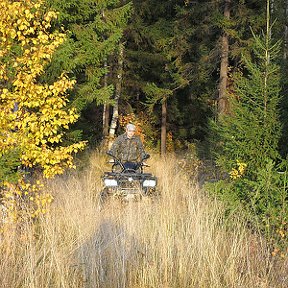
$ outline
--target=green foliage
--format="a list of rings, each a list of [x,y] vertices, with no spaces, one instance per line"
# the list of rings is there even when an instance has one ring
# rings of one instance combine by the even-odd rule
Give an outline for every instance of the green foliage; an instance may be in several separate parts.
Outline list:
[[[147,103],[150,108],[153,109],[154,105],[158,102],[160,102],[172,95],[173,92],[169,89],[162,88],[158,87],[157,86],[155,83],[147,83],[147,84],[144,88],[143,86],[143,90],[147,96]]]
[[[259,225],[264,231],[270,241],[275,245],[283,249],[287,249],[288,245],[288,204],[287,187],[288,183],[287,174],[288,168],[287,161],[283,161],[278,167],[271,160],[267,162],[265,169],[259,170],[257,181],[257,186],[254,194],[251,198],[251,209],[259,218]]]
[[[115,74],[113,70],[115,67],[115,59],[118,52],[119,43],[123,36],[123,32],[131,15],[132,7],[132,2],[116,0],[69,0],[65,1],[59,0],[48,0],[48,2],[53,8],[59,12],[59,21],[54,25],[63,26],[69,33],[69,38],[56,53],[51,64],[47,69],[46,75],[49,79],[53,78],[64,70],[69,72],[76,81],[75,89],[70,96],[72,105],[78,109],[81,113],[79,125],[75,125],[75,129],[83,129],[82,135],[88,140],[94,138],[90,135],[86,137],[97,125],[101,129],[102,122],[86,123],[86,125],[81,124],[87,117],[91,119],[90,115],[86,115],[87,111],[93,110],[93,107],[104,104],[113,104],[112,96],[114,92],[115,80]]]
[[[278,55],[280,42],[272,45],[269,39],[255,36],[254,57],[254,61],[244,58],[243,60],[246,76],[240,73],[234,75],[235,91],[230,98],[231,110],[231,114],[221,116],[216,123],[211,123],[218,139],[218,151],[216,152],[219,165],[228,171],[232,169],[237,159],[248,164],[247,173],[255,179],[255,173],[260,168],[264,168],[266,159],[276,160],[280,157],[277,150],[281,132],[282,126],[279,120],[280,85],[279,66],[274,62],[276,55]]]
[[[2,185],[4,181],[11,183],[17,183],[17,182],[20,177],[20,173],[18,169],[18,168],[21,164],[20,157],[20,150],[16,149],[14,149],[5,154],[0,157],[0,185]]]
[[[175,135],[180,136],[181,140],[203,139],[206,134],[205,127],[214,107],[217,93],[217,87],[220,49],[219,40],[224,30],[229,36],[229,55],[231,66],[239,65],[241,52],[250,59],[251,34],[249,28],[251,24],[257,32],[264,22],[263,11],[263,3],[258,1],[252,4],[248,1],[232,1],[231,10],[231,19],[227,20],[223,13],[223,1],[166,1],[144,0],[142,1],[134,1],[134,13],[131,19],[131,23],[125,34],[127,41],[126,73],[124,79],[124,85],[129,103],[138,108],[138,100],[149,105],[150,111],[154,104],[153,115],[159,118],[159,110],[155,104],[160,102],[157,89],[169,90],[177,101],[168,100],[168,130]],[[136,94],[138,98],[132,98]],[[181,128],[182,133],[178,133]]]
[[[184,98],[190,102],[189,96],[190,90],[184,90],[189,84],[189,75],[192,75],[190,68],[194,67],[188,63],[190,60],[185,53],[189,50],[188,40],[184,35],[189,27],[179,27],[179,18],[186,18],[178,12],[178,6],[184,6],[183,1],[165,1],[145,0],[145,1],[134,1],[134,12],[131,23],[126,33],[127,45],[127,56],[125,60],[125,74],[123,86],[127,95],[131,96],[127,99],[131,105],[137,109],[133,112],[139,113],[142,110],[147,108],[150,116],[159,120],[155,122],[155,128],[156,132],[161,126],[160,120],[161,118],[161,102],[167,101],[168,111],[173,111],[172,113],[168,112],[168,131],[172,132],[173,136],[177,134],[179,126],[184,123],[183,119],[187,119],[189,114],[183,107],[188,103],[182,100],[186,104],[180,107],[180,101],[175,101],[171,98]],[[187,120],[189,126],[194,125]],[[189,55],[193,55],[192,51],[189,51]],[[186,57],[186,64],[182,57]],[[185,132],[187,136],[190,133]],[[139,106],[139,98],[141,102]],[[172,124],[177,122],[177,125]]]
[[[220,180],[214,183],[208,183],[204,186],[213,195],[215,195],[226,204],[226,211],[229,216],[239,212],[246,218],[252,229],[260,230],[267,238],[270,243],[273,247],[283,251],[287,250],[288,240],[288,235],[287,231],[288,225],[288,198],[287,194],[288,176],[287,161],[283,160],[278,166],[271,159],[267,159],[265,167],[261,168],[256,171],[257,178],[252,181],[246,176],[233,180],[229,179]]]
[[[288,236],[283,231],[288,216],[287,201],[287,161],[280,158],[278,148],[282,127],[279,117],[280,113],[279,104],[281,100],[280,90],[280,69],[276,61],[281,43],[277,42],[273,44],[270,37],[271,33],[271,26],[264,35],[258,36],[254,35],[254,44],[252,58],[243,57],[243,72],[234,75],[234,92],[230,94],[231,113],[227,115],[221,115],[217,121],[211,121],[211,127],[213,136],[212,140],[217,163],[227,176],[208,188],[216,193],[220,198],[226,202],[230,212],[240,208],[245,211],[247,218],[254,228],[260,229],[275,246],[280,245],[284,248],[288,243]]]

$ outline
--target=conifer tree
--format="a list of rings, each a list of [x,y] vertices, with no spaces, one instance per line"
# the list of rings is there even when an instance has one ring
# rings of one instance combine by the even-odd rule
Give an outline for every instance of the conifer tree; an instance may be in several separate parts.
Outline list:
[[[230,115],[220,117],[217,130],[220,137],[221,149],[218,160],[228,169],[233,169],[231,165],[235,164],[237,159],[245,163],[249,164],[247,168],[251,176],[256,173],[258,169],[265,167],[267,158],[276,161],[279,157],[278,150],[279,139],[281,134],[281,123],[279,120],[280,84],[280,80],[279,67],[276,62],[276,58],[279,54],[280,45],[279,41],[273,44],[270,35],[271,26],[268,27],[263,37],[254,35],[255,42],[253,59],[242,58],[245,68],[241,73],[235,74],[234,78],[235,84],[235,91],[231,98],[232,111]]]
[[[266,29],[260,36],[254,35],[254,43],[252,57],[248,59],[244,56],[242,71],[237,73],[234,77],[234,91],[231,96],[231,113],[220,117],[217,123],[213,123],[212,127],[216,136],[214,143],[216,147],[217,163],[228,174],[226,178],[217,182],[216,187],[216,193],[226,200],[229,208],[236,209],[240,207],[247,212],[250,221],[263,232],[274,245],[287,244],[287,235],[281,236],[277,231],[286,225],[288,216],[287,195],[287,161],[281,159],[279,152],[279,142],[282,130],[282,124],[280,120],[281,82],[278,60],[280,53],[281,45],[279,41],[273,42],[271,29],[269,0],[267,0],[267,20]]]
[[[207,119],[211,114],[211,110],[215,109],[218,96],[218,89],[221,48],[220,41],[223,32],[229,40],[229,56],[226,52],[226,75],[240,64],[240,54],[242,53],[250,57],[251,34],[248,26],[253,24],[256,33],[263,24],[262,1],[239,1],[164,1],[148,1],[134,1],[134,12],[131,24],[127,30],[127,55],[125,67],[126,71],[124,84],[127,94],[134,95],[144,103],[151,102],[151,87],[156,87],[154,100],[158,99],[156,89],[171,89],[174,101],[168,99],[168,124],[170,130],[173,126],[174,135],[180,135],[179,131],[185,130],[184,135],[190,139],[198,137],[202,140]],[[224,6],[226,2],[231,2],[231,20],[224,16]],[[230,78],[222,90],[229,90],[231,86]],[[156,104],[154,112],[160,120],[159,112],[160,108]],[[129,98],[130,104],[135,105],[133,98]],[[177,113],[169,113],[170,108]],[[146,87],[147,82],[153,86]],[[147,89],[150,93],[147,98]],[[156,125],[161,126],[160,121]]]
[[[188,83],[185,73],[187,72],[179,59],[176,55],[176,51],[179,46],[175,47],[176,41],[172,39],[177,32],[174,30],[175,24],[173,19],[176,16],[177,6],[181,1],[159,1],[147,0],[145,1],[134,1],[134,13],[129,27],[126,34],[127,48],[127,53],[125,69],[125,79],[124,86],[128,95],[137,95],[137,99],[129,98],[128,101],[134,106],[140,110],[144,108],[149,113],[155,115],[158,120],[156,124],[161,132],[158,133],[161,138],[161,153],[165,154],[165,147],[166,133],[168,129],[169,111],[169,103],[171,96],[175,96],[178,89],[185,87]],[[144,107],[137,103],[139,99],[144,103]]]
[[[70,37],[58,51],[53,60],[47,74],[49,76],[57,74],[62,69],[69,71],[77,80],[73,96],[73,105],[77,107],[82,112],[79,125],[83,122],[82,128],[86,133],[86,137],[91,138],[91,133],[95,134],[98,125],[101,134],[101,123],[96,123],[96,115],[86,115],[89,114],[96,114],[96,106],[103,105],[114,104],[113,97],[117,73],[113,73],[117,56],[119,52],[118,47],[131,12],[131,2],[116,0],[96,0],[78,1],[70,0],[65,1],[59,0],[48,0],[51,6],[59,12],[59,18],[58,25],[64,26],[70,33]],[[92,127],[88,127],[87,118],[93,118]]]

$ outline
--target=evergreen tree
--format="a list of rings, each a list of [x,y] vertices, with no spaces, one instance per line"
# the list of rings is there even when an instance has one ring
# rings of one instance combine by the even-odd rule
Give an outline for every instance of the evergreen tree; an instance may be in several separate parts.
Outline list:
[[[156,89],[169,89],[176,101],[168,100],[168,129],[172,129],[177,138],[183,135],[190,140],[194,138],[203,139],[206,122],[216,104],[218,96],[218,89],[221,48],[219,40],[224,30],[229,38],[229,64],[227,72],[237,69],[241,62],[240,53],[245,54],[249,59],[250,55],[251,35],[249,25],[253,25],[256,32],[263,26],[263,9],[261,1],[231,1],[231,19],[226,19],[223,12],[225,1],[164,1],[150,1],[134,1],[135,8],[131,23],[125,34],[127,43],[127,59],[125,63],[125,90],[127,95],[134,95],[144,103],[151,102],[151,87],[155,87],[154,103],[159,102]],[[126,101],[135,107],[144,107],[136,103],[134,99],[128,97]],[[154,112],[160,120],[159,109],[156,104]],[[231,86],[231,79],[228,79],[227,87],[228,93]],[[177,113],[172,115],[169,111],[171,109]],[[144,92],[149,91],[148,97]],[[159,120],[156,126],[161,125]]]
[[[63,69],[70,72],[76,80],[76,83],[73,95],[73,104],[82,113],[79,121],[77,127],[84,131],[84,137],[89,139],[95,141],[95,136],[102,137],[102,118],[98,116],[101,112],[99,105],[111,104],[116,80],[116,75],[113,71],[119,51],[119,44],[131,12],[131,2],[116,0],[87,0],[83,1],[77,0],[69,0],[65,1],[55,0],[49,0],[50,5],[59,12],[59,21],[57,25],[63,26],[66,30],[70,31],[70,37],[57,52],[50,66],[47,70],[47,75],[50,77],[61,72]],[[91,124],[88,123],[92,120]]]
[[[177,14],[181,14],[178,10],[185,4],[181,1],[150,1],[134,1],[134,12],[131,23],[126,33],[127,49],[127,56],[125,64],[125,77],[124,86],[127,95],[135,95],[135,98],[127,97],[127,101],[134,107],[136,112],[149,107],[148,111],[153,114],[158,121],[154,124],[157,129],[161,129],[161,144],[165,139],[165,131],[173,129],[173,133],[178,133],[179,128],[175,123],[184,122],[185,116],[179,111],[183,110],[178,101],[171,100],[171,95],[175,99],[178,95],[189,94],[188,89],[184,90],[188,85],[193,73],[190,68],[194,66],[189,61],[188,55],[193,55],[193,51],[187,51],[188,42],[190,39],[185,38],[184,34],[188,25],[180,27],[182,23],[178,23]],[[178,112],[172,115],[168,112],[173,105],[173,111]],[[182,97],[182,104],[187,105]],[[138,100],[145,104],[140,106]],[[188,95],[185,100],[190,101]],[[176,120],[174,125],[171,120]],[[165,149],[164,143],[161,150]]]
[[[282,127],[279,104],[281,100],[280,67],[277,63],[281,46],[280,41],[273,43],[271,33],[269,1],[267,1],[267,24],[266,31],[260,36],[254,35],[254,42],[252,58],[244,57],[242,71],[235,75],[235,82],[233,95],[231,95],[231,113],[220,117],[217,123],[211,124],[215,134],[214,143],[216,147],[216,158],[219,165],[230,177],[219,181],[215,185],[216,193],[226,200],[229,208],[234,209],[240,206],[246,210],[249,220],[261,229],[271,241],[276,239],[279,243],[284,241],[283,237],[277,232],[287,220],[287,162],[281,159],[278,148]]]
[[[231,98],[231,114],[220,118],[218,124],[217,132],[220,138],[220,153],[218,159],[222,166],[229,170],[233,167],[237,159],[249,164],[247,170],[251,176],[257,174],[257,170],[265,167],[267,159],[275,160],[279,159],[278,146],[281,133],[281,123],[279,120],[279,103],[281,99],[280,94],[280,80],[279,67],[275,62],[277,56],[279,55],[280,43],[272,44],[269,34],[269,29],[265,35],[265,39],[255,36],[255,46],[253,50],[255,58],[251,59],[244,58],[245,71],[234,75],[235,87],[235,91]]]

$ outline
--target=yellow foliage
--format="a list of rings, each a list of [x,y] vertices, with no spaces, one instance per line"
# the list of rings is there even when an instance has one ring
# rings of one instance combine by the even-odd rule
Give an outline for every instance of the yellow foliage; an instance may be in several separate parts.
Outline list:
[[[75,82],[71,80],[64,74],[54,83],[50,85],[39,83],[37,80],[44,70],[45,65],[50,61],[52,55],[60,44],[65,40],[65,35],[58,31],[50,32],[51,22],[58,15],[53,11],[45,12],[44,1],[40,0],[20,0],[16,2],[11,0],[0,0],[0,79],[1,83],[0,96],[0,103],[1,107],[0,118],[0,156],[17,147],[20,151],[20,159],[25,167],[37,167],[41,169],[44,177],[48,178],[63,173],[66,168],[73,168],[73,153],[83,149],[85,142],[77,143],[67,147],[61,146],[54,147],[52,143],[61,143],[64,129],[68,128],[70,124],[75,122],[78,118],[75,109],[64,109],[68,101],[66,97],[66,91],[73,88]],[[12,188],[8,184],[9,196],[5,197],[5,201],[12,211],[16,200],[9,193],[20,196],[18,187],[23,187],[24,183],[20,182]],[[50,202],[49,198],[41,198],[32,195],[30,199],[36,200],[35,204],[38,208],[32,214],[36,216],[46,210],[45,205]],[[25,190],[34,191],[31,187],[23,189]]]
[[[173,135],[171,131],[170,130],[167,134],[166,141],[166,146],[167,152],[173,152],[174,150],[174,148]]]
[[[245,171],[247,167],[247,164],[239,161],[240,160],[236,160],[237,164],[237,168],[232,168],[232,169],[229,173],[231,179],[235,180],[239,178],[244,175]]]
[[[49,211],[49,207],[52,201],[53,201],[53,197],[48,193],[44,193],[42,190],[44,185],[39,181],[33,184],[24,182],[23,179],[20,179],[17,184],[12,184],[5,181],[3,188],[2,202],[6,209],[7,216],[5,221],[9,220],[6,224],[13,222],[21,221],[37,217],[41,214],[43,215]]]

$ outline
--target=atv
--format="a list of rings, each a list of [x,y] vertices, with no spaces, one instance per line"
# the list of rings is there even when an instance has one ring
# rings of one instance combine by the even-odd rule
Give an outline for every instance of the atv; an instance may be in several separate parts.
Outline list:
[[[144,167],[150,167],[143,161],[151,157],[148,153],[141,161],[137,163],[129,162],[124,163],[119,159],[108,153],[107,154],[113,158],[108,162],[112,164],[111,172],[104,172],[104,175],[102,177],[104,187],[101,192],[101,197],[105,199],[106,197],[110,196],[114,196],[123,200],[139,200],[143,197],[148,196],[155,194],[157,183],[157,178],[150,173],[144,173]]]

